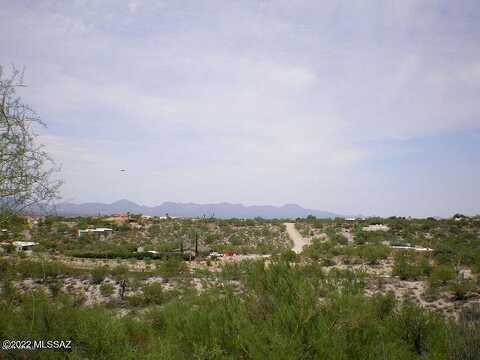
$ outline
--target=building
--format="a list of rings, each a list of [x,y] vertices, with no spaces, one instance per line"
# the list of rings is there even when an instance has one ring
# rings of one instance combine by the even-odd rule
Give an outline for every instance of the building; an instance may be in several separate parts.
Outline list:
[[[128,222],[130,218],[129,215],[130,214],[116,214],[112,216],[104,219],[104,220],[112,223],[121,224]]]
[[[18,241],[13,241],[12,244],[15,248],[17,252],[23,252],[30,251],[32,250],[34,246],[38,245],[38,243],[36,242]]]
[[[392,249],[401,250],[411,250],[421,252],[429,252],[433,251],[433,249],[426,247],[408,246],[391,246]]]
[[[379,224],[375,224],[373,225],[369,225],[362,228],[363,231],[389,231],[390,229],[387,225]]]
[[[113,229],[109,228],[96,228],[92,229],[78,230],[78,237],[80,238],[85,235],[92,235],[96,236],[100,238],[106,238],[110,237],[113,233]]]

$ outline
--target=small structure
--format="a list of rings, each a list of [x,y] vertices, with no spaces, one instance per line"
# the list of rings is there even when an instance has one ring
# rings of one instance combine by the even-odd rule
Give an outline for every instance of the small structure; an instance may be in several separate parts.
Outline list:
[[[433,251],[433,249],[425,247],[403,246],[391,246],[392,249],[401,250],[411,250],[421,252],[429,252]]]
[[[129,221],[129,217],[130,218],[128,214],[116,214],[112,216],[104,219],[104,220],[109,222],[118,224],[122,224]]]
[[[390,229],[387,225],[381,224],[375,224],[373,225],[369,225],[362,228],[363,231],[368,231],[366,232],[375,231],[389,231]]]
[[[210,252],[209,255],[209,257],[213,259],[221,257],[225,256],[224,255],[223,253],[215,252]]]
[[[85,235],[89,234],[97,236],[101,238],[107,238],[111,236],[113,232],[113,229],[109,228],[96,228],[92,229],[78,230],[78,237],[80,238]]]
[[[190,250],[187,250],[182,253],[182,255],[184,260],[190,261],[194,260],[196,256],[195,252]]]
[[[139,253],[148,253],[156,255],[160,253],[159,252],[155,250],[145,250],[144,246],[139,246],[141,247],[137,247],[136,252]]]
[[[27,222],[28,223],[30,227],[37,225],[44,220],[45,220],[45,217],[43,216],[28,215],[24,218],[26,218]]]
[[[129,226],[130,228],[135,230],[139,230],[143,229],[143,225],[135,221],[131,221],[130,223],[129,221]]]
[[[17,252],[31,252],[32,248],[39,244],[36,242],[18,241],[16,241],[12,242],[12,244],[15,248]]]

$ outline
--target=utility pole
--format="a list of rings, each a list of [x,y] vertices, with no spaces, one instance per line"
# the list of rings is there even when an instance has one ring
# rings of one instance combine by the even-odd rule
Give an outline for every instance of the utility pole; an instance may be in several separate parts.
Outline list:
[[[195,233],[195,257],[199,256],[198,255],[198,233]]]

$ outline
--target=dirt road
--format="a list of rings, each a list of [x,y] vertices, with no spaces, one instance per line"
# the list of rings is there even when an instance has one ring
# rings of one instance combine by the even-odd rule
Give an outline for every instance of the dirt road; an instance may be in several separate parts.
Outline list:
[[[303,246],[308,245],[308,240],[302,237],[302,236],[296,228],[294,223],[283,223],[286,227],[288,234],[290,238],[293,242],[294,243],[293,250],[296,253],[301,253],[303,248]]]

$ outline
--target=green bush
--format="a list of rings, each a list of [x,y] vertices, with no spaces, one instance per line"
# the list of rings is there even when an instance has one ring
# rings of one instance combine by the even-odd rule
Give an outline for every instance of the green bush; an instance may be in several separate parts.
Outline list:
[[[368,245],[363,245],[358,248],[358,252],[359,256],[366,260],[369,264],[373,265],[378,264],[379,260],[387,258],[390,253],[390,248],[384,245],[380,244],[370,244]]]
[[[449,290],[453,292],[454,295],[456,300],[462,300],[466,299],[469,294],[475,289],[475,283],[471,280],[458,280],[450,284],[449,289]]]
[[[167,260],[162,262],[158,267],[158,270],[161,275],[168,278],[176,277],[180,277],[184,276],[188,274],[188,268],[183,260],[177,257],[172,257]]]
[[[404,341],[416,355],[425,355],[428,351],[431,344],[431,339],[435,334],[436,329],[441,326],[441,321],[438,317],[431,314],[416,305],[405,303],[400,308],[393,317],[395,325],[392,330],[394,334]]]
[[[435,287],[442,286],[446,286],[448,283],[456,278],[456,273],[455,269],[451,266],[447,265],[439,265],[441,266],[434,267],[428,279],[430,286]]]
[[[364,274],[350,271],[331,270],[325,273],[319,264],[295,264],[279,259],[267,262],[253,261],[235,265],[235,274],[242,287],[239,292],[227,278],[220,286],[207,289],[203,293],[184,292],[181,297],[167,297],[160,284],[154,283],[145,286],[143,293],[126,297],[127,303],[136,307],[159,304],[146,311],[131,311],[131,315],[121,316],[116,312],[101,306],[90,308],[78,307],[74,299],[64,294],[54,298],[40,292],[31,292],[24,295],[16,294],[14,301],[5,301],[5,290],[0,301],[0,337],[19,339],[71,339],[74,347],[70,353],[54,352],[5,353],[6,358],[49,358],[132,359],[351,359],[476,359],[475,346],[480,343],[479,316],[468,318],[468,324],[462,320],[458,326],[412,304],[398,304],[392,294],[369,297],[363,296]],[[457,353],[466,357],[454,357]]]
[[[129,306],[134,307],[141,307],[145,305],[145,300],[143,296],[144,295],[136,294],[132,294],[130,295],[125,297],[125,300]]]
[[[99,284],[103,282],[108,273],[108,269],[104,267],[96,267],[91,271],[91,275],[92,281],[94,284]]]
[[[112,284],[108,283],[102,283],[100,287],[100,291],[102,295],[102,296],[107,297],[111,296],[114,292],[114,287]]]
[[[152,283],[145,285],[143,289],[143,293],[144,299],[146,304],[154,304],[158,305],[163,303],[165,299],[165,296],[163,288],[161,283],[157,282],[152,282]]]
[[[398,276],[402,280],[418,280],[422,274],[421,269],[414,261],[414,259],[407,254],[401,254],[395,258],[394,266],[393,271],[393,275]]]
[[[280,256],[283,261],[292,262],[294,262],[293,263],[298,261],[298,257],[296,253],[292,250],[287,250],[283,252],[282,252]]]

